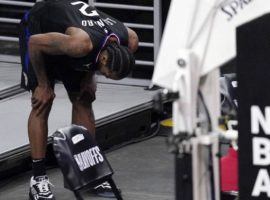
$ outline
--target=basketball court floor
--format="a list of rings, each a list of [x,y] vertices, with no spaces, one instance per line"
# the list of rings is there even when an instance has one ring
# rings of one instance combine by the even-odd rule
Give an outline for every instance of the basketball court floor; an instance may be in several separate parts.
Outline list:
[[[158,136],[151,139],[135,144],[130,145],[106,154],[115,172],[114,178],[118,186],[121,190],[123,194],[123,198],[127,200],[166,200],[173,199],[174,194],[173,161],[173,156],[167,152],[166,146],[165,137]],[[135,115],[140,112],[147,109],[152,109],[152,101],[154,94],[158,91],[150,91],[145,89],[150,85],[150,80],[125,79],[121,81],[114,81],[98,76],[97,77],[98,82],[97,97],[93,107],[97,125],[109,124],[131,115]],[[16,94],[0,100],[0,119],[1,125],[0,134],[1,138],[0,143],[0,165],[7,167],[10,158],[16,156],[21,152],[29,149],[29,144],[27,134],[27,119],[31,108],[29,92],[19,92]],[[64,88],[62,84],[56,84],[55,90],[56,96],[49,121],[49,138],[58,128],[70,125],[71,113],[71,106]],[[0,182],[0,200],[19,200],[28,198],[29,180],[32,172],[28,171],[18,175],[10,177]],[[19,85],[21,66],[15,62],[0,62],[0,93]],[[55,186],[53,189],[57,200],[66,199],[76,199],[71,192],[63,188],[62,175],[59,168],[55,167],[48,170],[49,177]],[[98,199],[103,200],[103,198],[96,197],[86,192],[84,195],[86,199]],[[137,121],[131,122],[136,126]]]
[[[114,179],[119,188],[121,189],[124,200],[174,200],[174,184],[173,155],[168,153],[165,142],[165,137],[158,136],[149,140],[139,143],[127,146],[107,154],[107,157],[115,172]],[[0,200],[27,200],[28,195],[30,171],[19,176],[6,180],[5,183],[1,183],[0,192]],[[73,193],[63,187],[62,173],[58,168],[48,170],[48,173],[50,180],[55,186],[53,189],[57,200],[75,200]],[[98,197],[86,192],[84,194],[84,200],[107,200],[104,198]]]

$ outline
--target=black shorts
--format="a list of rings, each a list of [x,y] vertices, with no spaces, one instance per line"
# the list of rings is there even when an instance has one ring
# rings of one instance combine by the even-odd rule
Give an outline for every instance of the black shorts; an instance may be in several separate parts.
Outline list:
[[[41,33],[38,23],[38,20],[29,19],[28,12],[25,16],[22,20],[20,24],[20,36],[19,40],[20,46],[20,51],[22,67],[21,83],[21,87],[29,91],[34,91],[38,84],[37,79],[32,66],[30,62],[28,51],[28,42],[31,35]],[[65,64],[61,64],[61,60],[58,58],[57,64],[51,62],[50,56],[45,56],[45,65],[48,79],[49,79],[52,88],[54,88],[54,85],[57,80],[62,81],[68,93],[77,93],[81,91],[82,85],[82,81],[85,77],[89,77],[89,72],[82,71],[78,71],[74,70],[71,66]],[[95,88],[96,84],[94,80],[92,82],[88,79],[88,84],[92,84],[91,88]],[[91,78],[94,79],[94,77]]]

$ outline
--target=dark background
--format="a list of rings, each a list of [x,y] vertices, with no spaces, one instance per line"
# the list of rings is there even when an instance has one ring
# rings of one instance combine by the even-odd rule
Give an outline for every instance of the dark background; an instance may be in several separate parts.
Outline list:
[[[103,11],[124,22],[146,24],[153,24],[153,12],[145,11],[127,10],[102,8],[99,9]],[[0,17],[17,19],[21,19],[24,14],[30,7],[12,6],[4,5],[0,5]],[[0,41],[0,54],[19,55],[19,48],[17,42],[8,42]],[[135,78],[146,78],[151,79],[153,71],[153,66],[149,66],[137,65],[131,76]],[[18,37],[18,25],[10,23],[0,23],[0,35],[14,37]],[[153,61],[154,52],[152,47],[140,47],[135,56],[139,60]],[[154,39],[153,34],[153,30],[145,29],[134,29],[139,36],[141,42],[153,42]],[[122,0],[118,3],[123,4],[138,5],[149,6],[153,6],[153,0]],[[164,27],[166,20],[166,18],[170,3],[170,0],[162,0],[162,26]],[[98,0],[95,2],[116,3],[116,0]],[[35,2],[35,0],[29,0],[26,2]]]

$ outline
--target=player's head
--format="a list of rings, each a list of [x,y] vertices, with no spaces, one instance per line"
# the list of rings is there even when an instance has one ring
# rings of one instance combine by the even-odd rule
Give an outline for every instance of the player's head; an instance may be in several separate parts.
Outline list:
[[[134,56],[127,47],[120,45],[116,42],[109,42],[105,47],[100,55],[99,62],[99,71],[104,75],[109,78],[117,80],[121,79],[127,76],[135,65],[135,60]]]

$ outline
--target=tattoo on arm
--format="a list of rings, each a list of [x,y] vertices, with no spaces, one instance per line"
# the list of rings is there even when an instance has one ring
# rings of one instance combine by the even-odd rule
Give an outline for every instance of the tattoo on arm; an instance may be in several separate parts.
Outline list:
[[[48,80],[45,68],[44,54],[51,55],[67,55],[73,57],[82,57],[86,55],[91,51],[92,45],[91,41],[90,41],[88,35],[85,40],[85,36],[84,33],[80,33],[74,36],[69,35],[60,33],[51,32],[51,33],[33,35],[30,38],[28,46],[29,46],[29,52],[30,60],[33,66],[39,84],[48,84]]]
[[[40,50],[36,49],[34,45],[29,45],[29,54],[30,60],[37,78],[38,84],[41,85],[48,85],[48,79],[45,68],[44,60],[44,56],[42,52]]]

